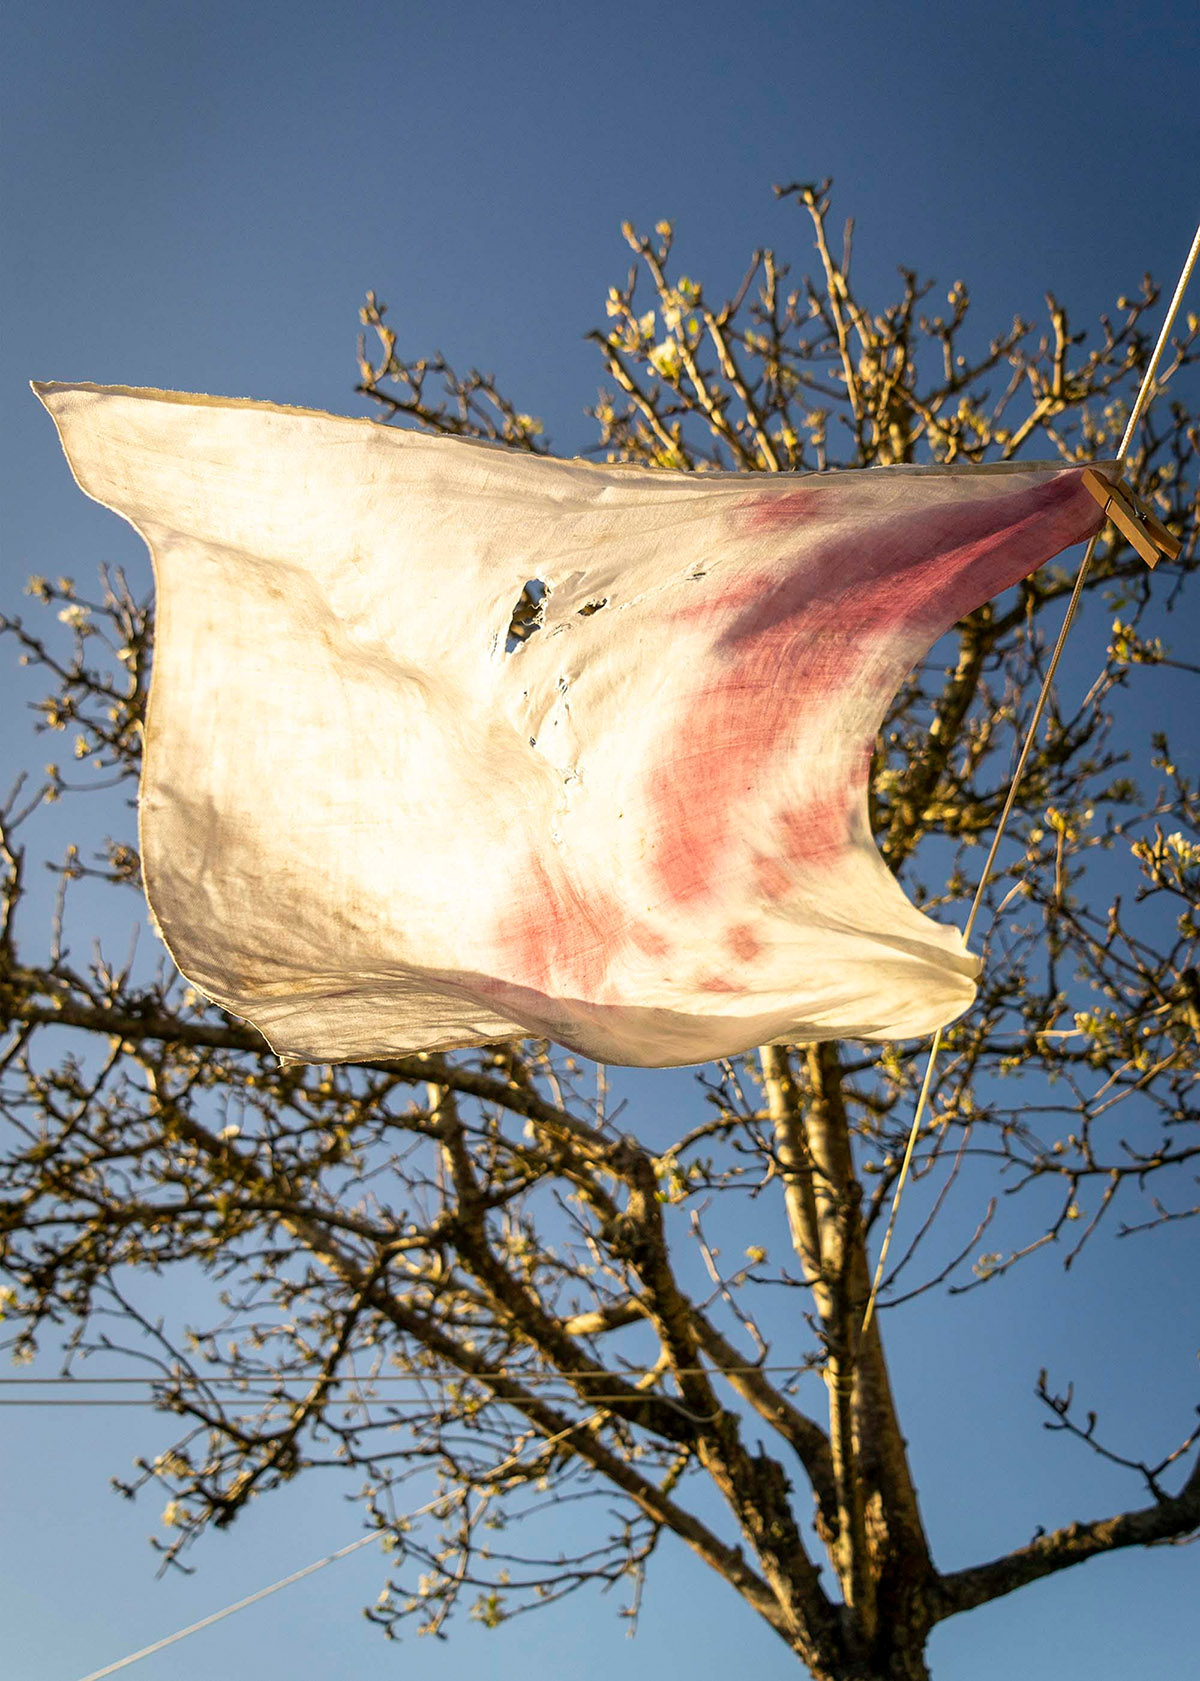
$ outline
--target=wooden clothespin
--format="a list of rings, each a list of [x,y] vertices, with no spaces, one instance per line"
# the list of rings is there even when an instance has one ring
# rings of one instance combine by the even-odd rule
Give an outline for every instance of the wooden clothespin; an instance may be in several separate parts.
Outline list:
[[[1149,567],[1154,568],[1161,557],[1176,559],[1181,551],[1183,541],[1171,533],[1137,495],[1123,478],[1112,482],[1095,469],[1087,469],[1081,477],[1085,488],[1104,509],[1107,516],[1126,538]]]

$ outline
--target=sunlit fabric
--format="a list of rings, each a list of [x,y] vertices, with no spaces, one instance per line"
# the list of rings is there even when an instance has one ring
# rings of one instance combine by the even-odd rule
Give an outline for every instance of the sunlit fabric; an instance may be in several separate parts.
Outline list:
[[[868,470],[814,475],[683,474],[560,461],[268,404],[86,385],[40,385],[81,488],[135,525],[153,551],[158,587],[157,645],[140,800],[143,867],[152,914],[184,976],[222,1007],[254,1023],[282,1056],[329,1063],[542,1035],[603,1061],[647,1065],[692,1064],[774,1040],[910,1037],[952,1020],[971,1003],[978,965],[956,931],[915,910],[880,859],[868,827],[867,778],[873,740],[903,676],[953,622],[1096,529],[1103,516],[1074,471],[1057,464]],[[507,636],[515,605],[529,581],[542,586],[543,619],[522,645]]]

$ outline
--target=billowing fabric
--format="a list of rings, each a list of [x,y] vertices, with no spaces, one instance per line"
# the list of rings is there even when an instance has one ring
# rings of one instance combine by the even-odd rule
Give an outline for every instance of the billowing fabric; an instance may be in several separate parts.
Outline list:
[[[692,1064],[773,1040],[910,1037],[952,1020],[971,1003],[978,965],[956,931],[916,911],[883,864],[868,829],[867,778],[873,739],[905,672],[964,614],[1095,530],[1103,516],[1074,471],[1057,464],[868,470],[812,475],[684,474],[560,461],[267,404],[121,388],[39,385],[81,488],[135,525],[153,552],[158,584],[157,644],[140,801],[145,889],[163,937],[184,975],[219,1005],[258,1026],[281,1056],[329,1063],[542,1035],[603,1061],[645,1065]],[[505,645],[514,605],[529,580],[545,584],[543,622],[522,646]]]

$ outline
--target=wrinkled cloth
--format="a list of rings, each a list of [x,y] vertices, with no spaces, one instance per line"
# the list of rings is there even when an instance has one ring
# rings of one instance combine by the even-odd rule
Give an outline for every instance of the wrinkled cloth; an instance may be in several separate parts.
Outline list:
[[[972,1001],[978,964],[956,931],[915,910],[884,864],[869,832],[867,788],[872,742],[905,674],[960,617],[1097,529],[1103,516],[1073,470],[1050,463],[778,475],[667,472],[557,460],[270,404],[134,389],[52,384],[34,388],[54,418],[79,486],[135,526],[152,551],[157,581],[157,637],[140,797],[141,848],[148,904],[171,954],[188,980],[226,1010],[253,1023],[284,1058],[333,1063],[541,1035],[606,1063],[690,1065],[772,1041],[912,1037],[954,1020]],[[541,622],[521,645],[507,635],[515,604],[530,581],[544,586]]]

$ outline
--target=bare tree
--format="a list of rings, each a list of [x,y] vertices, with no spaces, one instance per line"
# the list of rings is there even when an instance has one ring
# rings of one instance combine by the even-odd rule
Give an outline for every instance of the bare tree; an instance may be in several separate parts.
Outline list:
[[[492,1624],[592,1584],[626,1583],[631,1615],[663,1532],[676,1534],[759,1613],[818,1681],[916,1681],[935,1624],[1103,1552],[1186,1538],[1200,1527],[1195,1430],[1158,1464],[1123,1460],[1044,1378],[1048,1420],[1126,1467],[1146,1504],[1043,1534],[1006,1555],[946,1574],[934,1565],[876,1320],[860,1335],[871,1265],[897,1174],[922,1063],[920,1046],[777,1046],[700,1071],[691,1125],[653,1150],[607,1102],[603,1074],[537,1042],[352,1067],[279,1067],[256,1032],[198,999],[171,970],[71,956],[71,905],[90,880],[137,888],[138,860],[130,838],[67,852],[50,940],[34,954],[17,929],[26,883],[21,823],[75,785],[53,766],[44,785],[14,792],[4,812],[5,905],[0,980],[7,1030],[0,1084],[8,1141],[0,1209],[14,1351],[27,1355],[43,1334],[65,1341],[68,1371],[89,1351],[141,1362],[180,1434],[127,1491],[153,1481],[170,1494],[159,1545],[171,1563],[210,1525],[229,1525],[250,1500],[318,1465],[356,1468],[367,1518],[394,1546],[393,1578],[371,1615],[390,1633],[409,1617],[436,1631],[461,1607]],[[1195,563],[1196,425],[1172,395],[1200,353],[1194,316],[1168,356],[1129,468],[1139,490],[1187,542],[1155,575],[1111,536],[1087,585],[1092,621],[1114,620],[1102,669],[1079,702],[1052,701],[988,906],[992,919],[978,1004],[949,1031],[936,1099],[914,1157],[929,1213],[884,1284],[882,1311],[933,1287],[977,1288],[1056,1239],[1072,1257],[1093,1237],[1196,1216],[1200,799],[1164,734],[1134,746],[1112,716],[1147,666],[1198,667],[1172,655],[1155,628]],[[812,218],[818,271],[794,285],[772,251],[756,252],[735,297],[718,304],[675,267],[670,225],[627,237],[635,261],[594,338],[608,381],[593,411],[607,458],[699,471],[1010,459],[1031,446],[1074,463],[1112,454],[1147,347],[1159,293],[1149,279],[1086,339],[1053,297],[1041,329],[1019,320],[981,346],[961,283],[937,314],[913,271],[887,307],[868,307],[851,280],[851,236],[830,244],[827,185],[780,189]],[[905,682],[878,740],[872,780],[874,832],[914,898],[951,916],[972,892],[1071,579],[1055,566],[968,617]],[[61,623],[3,626],[50,685],[37,727],[74,733],[76,758],[102,780],[136,777],[152,643],[152,610],[112,574],[92,600],[66,579],[29,586]],[[442,357],[407,362],[375,296],[367,299],[360,388],[399,422],[544,451],[541,428],[476,371],[461,378]],[[961,1254],[939,1247],[939,1212],[966,1163],[1033,1194],[1025,1236],[988,1252],[994,1197]],[[213,1316],[202,1325],[163,1324],[139,1303],[142,1275],[198,1267],[214,1282]],[[432,1469],[444,1494],[432,1530],[405,1524],[405,1479]],[[782,1201],[794,1253],[775,1260],[745,1236],[772,1198]],[[532,601],[516,614],[514,637],[537,623]]]

